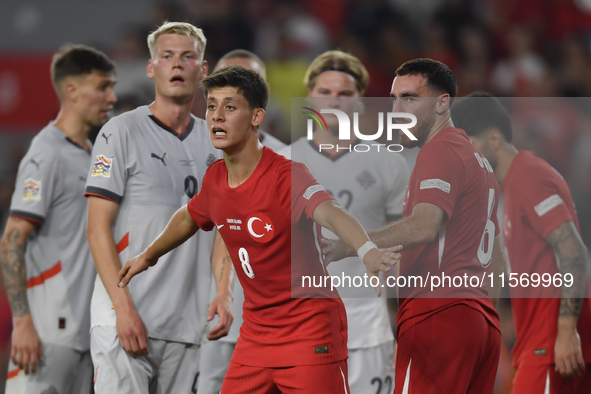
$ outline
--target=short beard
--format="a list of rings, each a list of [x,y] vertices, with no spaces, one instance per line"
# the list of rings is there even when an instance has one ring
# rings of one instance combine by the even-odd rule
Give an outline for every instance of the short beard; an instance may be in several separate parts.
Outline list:
[[[399,144],[406,148],[411,149],[415,147],[423,145],[435,123],[435,114],[433,113],[432,115],[416,125],[416,126],[409,130],[418,140],[412,140],[405,134],[400,134]]]

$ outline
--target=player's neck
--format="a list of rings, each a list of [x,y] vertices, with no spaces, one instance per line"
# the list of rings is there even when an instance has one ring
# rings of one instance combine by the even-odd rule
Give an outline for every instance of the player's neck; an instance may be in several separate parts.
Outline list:
[[[347,149],[357,140],[355,138],[348,140],[340,140],[338,136],[334,134],[327,130],[321,129],[323,130],[316,130],[313,135],[313,140],[316,145],[331,145],[334,147],[330,149],[326,149],[325,150],[323,146],[323,151],[333,154],[339,153],[339,148],[341,152],[345,149]]]
[[[440,117],[442,118],[436,121],[424,142],[420,145],[418,146],[421,148],[427,144],[429,142],[440,132],[445,129],[450,127],[454,127],[451,117]]]
[[[494,171],[496,178],[500,186],[505,179],[510,168],[515,158],[519,152],[512,144],[507,143],[498,150],[497,157],[497,162]]]
[[[186,128],[190,120],[190,115],[194,99],[182,100],[176,101],[162,96],[156,93],[156,98],[153,103],[149,105],[149,108],[155,117],[174,130],[177,134],[181,134]]]
[[[71,109],[62,106],[54,123],[54,126],[62,132],[68,139],[85,149],[88,150],[89,148],[87,140],[91,126],[77,113]]]
[[[224,159],[228,172],[228,187],[233,188],[238,187],[250,177],[258,165],[262,157],[264,146],[259,142],[256,134],[254,134],[254,139],[248,141],[241,149],[230,152],[224,151]]]

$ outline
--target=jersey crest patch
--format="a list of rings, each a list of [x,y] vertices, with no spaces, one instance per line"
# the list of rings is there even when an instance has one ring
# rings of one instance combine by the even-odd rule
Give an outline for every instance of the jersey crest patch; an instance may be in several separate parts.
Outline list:
[[[108,178],[110,177],[110,173],[112,166],[113,158],[108,158],[103,155],[98,155],[95,160],[91,176],[100,176]]]
[[[368,189],[373,185],[376,183],[376,179],[373,177],[371,173],[367,171],[364,171],[356,177],[356,179],[363,188],[367,190]]]
[[[41,189],[42,183],[41,181],[37,181],[31,178],[24,179],[24,191],[23,195],[22,200],[41,200]]]
[[[557,194],[556,194],[549,197],[534,207],[534,208],[536,212],[540,218],[542,216],[554,208],[558,206],[563,203],[563,201],[559,195]]]
[[[265,214],[261,212],[255,212],[247,217],[247,229],[251,238],[255,241],[260,243],[264,243],[268,242],[273,239],[274,233],[275,232],[274,225],[270,218]]]
[[[450,183],[444,181],[439,179],[426,179],[428,180],[423,180],[420,184],[420,189],[430,189],[434,188],[439,189],[446,193],[450,193],[451,186]]]
[[[216,161],[216,158],[214,154],[210,153],[207,158],[206,163],[206,164],[208,167]]]
[[[325,190],[323,186],[319,185],[313,185],[308,188],[303,195],[304,198],[308,200],[317,192],[323,190]]]

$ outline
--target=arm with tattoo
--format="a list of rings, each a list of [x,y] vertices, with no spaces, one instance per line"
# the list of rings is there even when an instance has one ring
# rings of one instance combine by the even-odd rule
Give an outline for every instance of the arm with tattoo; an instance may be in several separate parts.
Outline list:
[[[5,232],[0,245],[0,263],[8,297],[12,310],[14,327],[11,342],[11,357],[14,363],[27,374],[36,370],[37,360],[42,360],[41,343],[33,322],[28,303],[26,290],[27,274],[24,255],[26,241],[30,233],[35,230],[35,225],[27,221],[10,216],[7,223]]]
[[[577,323],[584,299],[586,284],[586,259],[587,251],[573,222],[567,221],[560,225],[551,232],[546,239],[553,248],[559,260],[560,272],[563,278],[568,274],[572,275],[573,280],[571,286],[567,286],[565,280],[562,287],[558,323],[558,334],[555,346],[555,355],[556,369],[564,376],[579,375],[579,368],[584,368],[580,340],[577,330]]]

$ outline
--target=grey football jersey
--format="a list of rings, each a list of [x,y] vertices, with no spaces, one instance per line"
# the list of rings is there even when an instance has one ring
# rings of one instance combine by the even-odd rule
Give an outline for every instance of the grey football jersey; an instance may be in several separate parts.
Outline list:
[[[34,324],[42,341],[68,346],[80,350],[89,350],[90,301],[93,283],[96,273],[86,239],[86,223],[87,203],[83,195],[86,176],[91,163],[90,153],[70,140],[50,122],[35,138],[19,166],[15,190],[11,200],[10,215],[31,221],[39,226],[30,236],[27,242],[25,257],[27,273],[27,295]]]
[[[404,197],[410,174],[408,164],[402,155],[382,149],[378,152],[364,153],[343,151],[332,157],[321,152],[315,143],[303,137],[278,153],[291,156],[292,160],[305,164],[316,180],[343,206],[358,219],[364,228],[368,231],[384,226],[390,220],[402,216]],[[385,298],[376,298],[374,288],[339,287],[338,291],[342,298],[347,312],[349,333],[348,348],[353,349],[375,346],[393,339],[387,309],[387,302]],[[363,276],[366,272],[366,267],[358,257],[351,257],[328,265],[329,274],[337,276]],[[330,232],[323,228],[323,236],[336,237]]]
[[[208,166],[221,157],[221,152],[212,146],[205,120],[192,117],[187,129],[180,135],[157,119],[146,105],[112,119],[101,129],[92,152],[93,164],[87,179],[86,195],[97,195],[120,204],[112,230],[122,264],[143,251],[163,230],[174,213],[194,196],[201,186],[203,176]],[[198,344],[206,326],[211,273],[210,259],[213,234],[200,231],[194,237],[161,258],[156,266],[136,277],[128,287],[136,307],[145,324],[151,338]],[[116,318],[110,298],[99,276],[97,274],[91,308],[91,325],[116,325]]]
[[[219,339],[220,342],[236,343],[239,336],[239,331],[243,322],[242,315],[244,299],[243,289],[239,281],[235,280],[233,292],[234,297],[233,300],[233,317],[234,319],[229,332],[228,335]],[[287,146],[278,139],[264,131],[260,130],[260,134],[259,139],[261,143],[275,151],[279,151]],[[217,294],[217,290],[215,284],[212,287],[210,297],[210,301],[214,299]],[[214,327],[218,324],[219,320],[216,314],[216,318],[210,323],[210,327]]]

